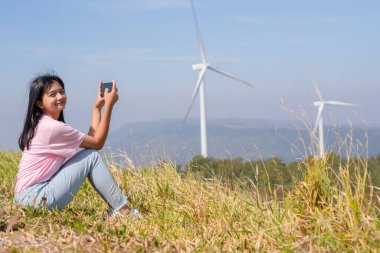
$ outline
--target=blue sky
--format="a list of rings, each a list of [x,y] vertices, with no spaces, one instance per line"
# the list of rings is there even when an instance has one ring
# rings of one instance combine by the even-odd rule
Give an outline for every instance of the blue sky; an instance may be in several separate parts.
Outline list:
[[[185,114],[198,74],[191,69],[191,65],[200,61],[190,3],[186,0],[155,0],[95,1],[86,0],[28,1],[0,1],[0,29],[1,81],[3,90],[0,95],[1,116],[0,137],[0,148],[13,148],[23,122],[27,103],[27,83],[34,75],[51,69],[55,70],[65,81],[69,100],[66,110],[67,122],[82,131],[87,132],[98,80],[117,80],[120,93],[120,99],[114,112],[111,130],[133,121],[148,121],[165,118],[182,118]],[[207,55],[210,63],[254,84],[253,89],[210,72],[206,74],[207,116],[213,118],[237,118],[294,120],[295,116],[287,110],[311,123],[317,113],[311,104],[317,97],[311,79],[313,74],[325,99],[333,99],[359,104],[359,109],[338,108],[326,110],[326,123],[354,121],[380,125],[379,109],[380,79],[379,49],[380,1],[262,1],[244,0],[238,1],[194,0]],[[198,100],[191,111],[190,117],[198,117]]]

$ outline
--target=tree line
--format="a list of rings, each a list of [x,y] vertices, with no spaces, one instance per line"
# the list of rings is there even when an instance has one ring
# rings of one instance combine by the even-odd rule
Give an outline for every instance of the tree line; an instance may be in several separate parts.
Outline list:
[[[227,184],[231,185],[237,181],[254,184],[259,186],[266,186],[267,184],[283,186],[291,186],[296,180],[301,180],[304,176],[312,161],[319,158],[307,158],[301,161],[287,163],[276,157],[265,160],[260,160],[254,161],[246,160],[240,157],[231,159],[204,158],[200,156],[196,156],[185,165],[185,173],[194,173],[206,179],[217,179]],[[325,164],[329,167],[328,173],[333,173],[338,176],[340,169],[348,169],[350,176],[354,180],[356,173],[367,173],[372,185],[380,188],[380,155],[375,156],[368,158],[344,158],[335,153],[326,154],[326,160]]]

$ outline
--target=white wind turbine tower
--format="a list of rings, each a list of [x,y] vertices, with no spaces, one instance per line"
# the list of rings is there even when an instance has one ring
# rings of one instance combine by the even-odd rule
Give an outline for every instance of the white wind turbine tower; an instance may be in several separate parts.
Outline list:
[[[325,152],[324,138],[323,127],[323,120],[322,113],[325,106],[325,105],[330,106],[346,106],[353,107],[357,106],[357,105],[349,103],[337,101],[326,101],[323,99],[318,87],[314,81],[315,88],[320,100],[316,101],[312,104],[316,107],[318,107],[318,112],[315,123],[314,129],[313,131],[315,135],[318,127],[318,135],[319,157],[323,157]]]
[[[208,157],[207,144],[206,113],[205,104],[205,98],[204,77],[207,70],[211,70],[218,73],[235,80],[250,86],[252,87],[254,86],[250,83],[233,76],[225,71],[210,65],[207,60],[206,56],[199,26],[194,7],[192,0],[190,0],[191,4],[192,10],[197,36],[197,41],[200,52],[201,59],[201,63],[192,65],[193,70],[199,71],[198,79],[193,93],[191,101],[184,119],[186,121],[195,99],[199,92],[200,108],[200,120],[201,142],[201,155],[204,157]]]

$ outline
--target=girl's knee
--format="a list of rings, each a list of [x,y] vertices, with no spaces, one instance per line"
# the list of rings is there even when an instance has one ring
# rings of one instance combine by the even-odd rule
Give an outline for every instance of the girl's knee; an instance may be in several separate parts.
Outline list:
[[[75,161],[90,162],[97,162],[103,159],[101,155],[97,150],[93,149],[84,149],[79,152],[73,157],[70,159]]]
[[[80,153],[86,156],[90,156],[101,157],[100,153],[97,150],[93,149],[85,149],[79,152]]]
[[[95,162],[102,161],[103,161],[103,159],[102,155],[99,153],[100,152],[94,149],[85,149],[89,158],[91,158],[92,161],[97,161]]]

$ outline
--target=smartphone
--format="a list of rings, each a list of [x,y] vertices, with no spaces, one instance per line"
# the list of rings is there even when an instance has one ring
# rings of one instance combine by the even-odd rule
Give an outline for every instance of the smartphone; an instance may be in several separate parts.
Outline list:
[[[101,88],[101,97],[105,96],[104,95],[105,89],[108,88],[108,92],[111,92],[113,84],[112,82],[105,82],[107,83],[102,83]]]

